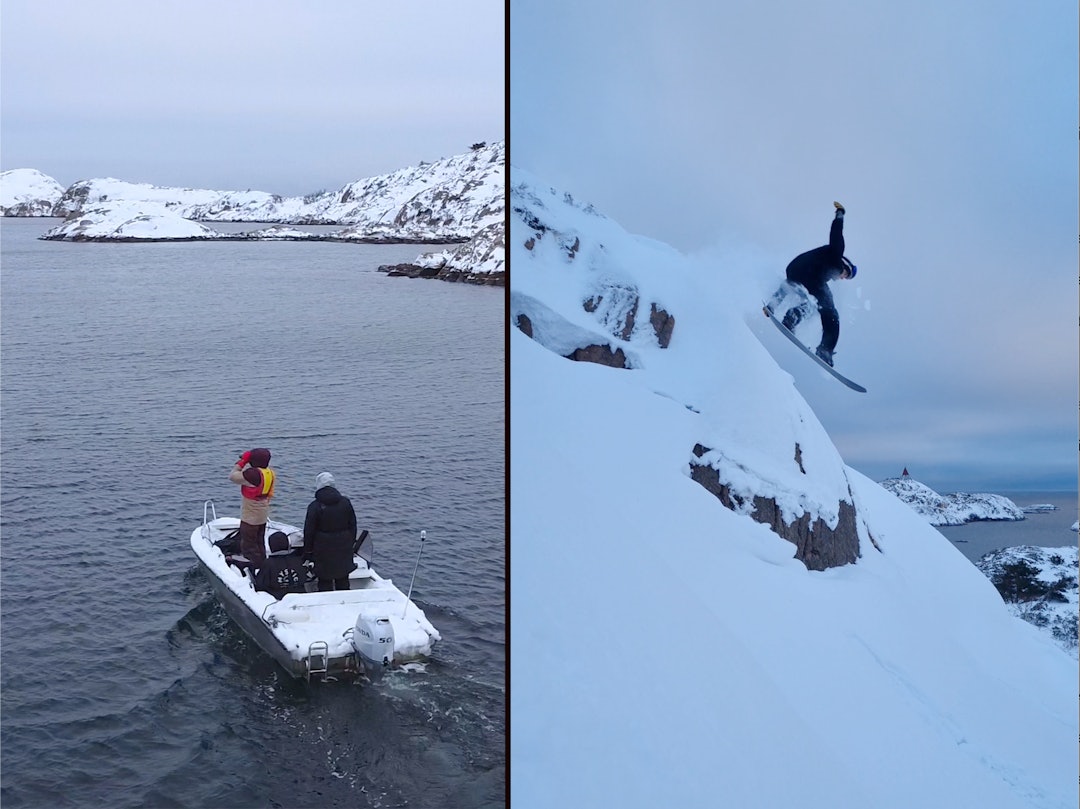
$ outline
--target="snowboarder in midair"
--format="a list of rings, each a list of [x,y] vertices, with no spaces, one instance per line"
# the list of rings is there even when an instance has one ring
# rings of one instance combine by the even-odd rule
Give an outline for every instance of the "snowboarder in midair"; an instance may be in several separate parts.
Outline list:
[[[828,283],[833,280],[854,278],[857,270],[855,264],[844,255],[843,221],[846,209],[838,202],[834,202],[835,214],[830,230],[829,244],[800,254],[790,262],[786,269],[787,283],[801,285],[816,301],[822,325],[822,337],[815,353],[824,362],[833,367],[833,355],[839,336],[839,318]],[[788,309],[783,319],[783,325],[792,332],[807,312],[806,307],[801,304]],[[782,285],[766,307],[765,314],[769,315],[784,298],[787,290]]]

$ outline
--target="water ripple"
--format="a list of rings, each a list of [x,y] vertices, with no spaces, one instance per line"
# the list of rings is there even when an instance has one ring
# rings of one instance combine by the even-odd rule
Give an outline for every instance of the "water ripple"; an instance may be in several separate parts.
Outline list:
[[[412,258],[416,248],[327,245],[67,245],[34,241],[34,222],[5,222],[0,452],[0,565],[4,655],[0,678],[4,808],[99,806],[396,806],[434,800],[445,807],[504,806],[505,618],[503,344],[502,292],[385,278],[373,266]],[[238,452],[255,445],[271,446],[279,478],[274,517],[301,524],[316,472],[330,470],[375,538],[375,562],[381,573],[407,586],[419,551],[419,531],[428,531],[413,594],[444,635],[427,667],[378,682],[309,687],[288,677],[227,618],[195,564],[187,539],[211,497],[221,515],[237,513],[239,493],[225,478]]]

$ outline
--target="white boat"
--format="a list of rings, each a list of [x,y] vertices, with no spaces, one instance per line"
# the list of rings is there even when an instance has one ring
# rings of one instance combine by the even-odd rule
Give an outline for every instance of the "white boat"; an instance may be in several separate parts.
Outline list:
[[[362,544],[353,558],[358,567],[350,575],[350,590],[317,592],[314,582],[307,585],[307,592],[286,594],[279,600],[268,592],[256,591],[251,575],[226,561],[225,553],[215,544],[239,529],[239,518],[218,517],[212,500],[204,502],[203,523],[191,533],[191,546],[202,569],[230,617],[293,676],[305,678],[355,673],[429,656],[440,636],[421,609],[388,579],[381,578],[369,565],[370,554]],[[292,547],[302,544],[302,531],[294,526],[270,520],[267,525],[266,536],[280,530],[289,536]]]

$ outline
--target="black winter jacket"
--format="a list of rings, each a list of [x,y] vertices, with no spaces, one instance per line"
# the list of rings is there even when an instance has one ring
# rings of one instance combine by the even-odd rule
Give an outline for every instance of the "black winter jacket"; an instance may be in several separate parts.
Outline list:
[[[305,591],[306,570],[303,566],[301,558],[295,554],[285,554],[279,555],[271,554],[255,576],[255,590],[268,592],[279,600],[287,593],[301,593]]]
[[[845,245],[843,234],[843,217],[838,211],[831,225],[829,244],[803,253],[794,258],[787,267],[786,272],[787,279],[801,284],[818,298],[818,292],[824,289],[826,283],[839,277],[845,267],[843,260]]]
[[[307,510],[304,526],[304,554],[314,560],[313,572],[320,579],[332,579],[343,578],[356,568],[352,548],[357,535],[357,521],[351,501],[332,486],[326,486],[317,491]]]

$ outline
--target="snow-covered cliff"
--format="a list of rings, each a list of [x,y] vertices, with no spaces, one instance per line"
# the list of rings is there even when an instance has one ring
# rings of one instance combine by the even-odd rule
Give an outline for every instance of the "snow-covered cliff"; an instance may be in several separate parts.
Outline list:
[[[884,488],[846,466],[813,410],[757,338],[770,327],[759,307],[776,279],[749,277],[744,269],[701,264],[665,245],[628,234],[614,222],[522,171],[510,171],[510,370],[511,682],[511,803],[518,809],[563,805],[816,807],[861,806],[896,809],[914,806],[1074,807],[1078,801],[1076,661],[1041,633],[1009,613],[992,584],[935,529]]]

